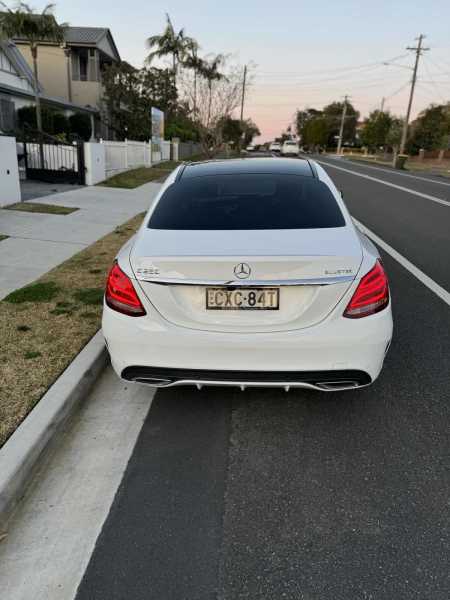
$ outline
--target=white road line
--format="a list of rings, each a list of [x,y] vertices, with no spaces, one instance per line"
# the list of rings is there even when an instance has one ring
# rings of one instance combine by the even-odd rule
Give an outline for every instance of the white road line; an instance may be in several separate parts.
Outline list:
[[[376,178],[371,176],[338,166],[334,165],[334,164],[319,160],[319,163],[341,171],[379,183],[426,199],[445,206],[450,207],[450,201],[439,198],[417,191],[416,190],[395,184],[382,179]]]
[[[441,181],[407,173],[400,171],[395,171],[372,165],[373,164],[369,163],[367,165],[360,162],[356,161],[349,163],[356,167],[357,166],[366,167],[369,169],[375,170],[387,173],[392,175],[396,175],[409,178],[414,179],[421,181],[429,182],[450,187],[450,182],[445,181]]]
[[[360,222],[356,218],[352,217],[355,224],[361,231],[375,242],[379,246],[420,281],[427,287],[443,300],[446,304],[450,306],[450,293],[443,288],[407,259]]]

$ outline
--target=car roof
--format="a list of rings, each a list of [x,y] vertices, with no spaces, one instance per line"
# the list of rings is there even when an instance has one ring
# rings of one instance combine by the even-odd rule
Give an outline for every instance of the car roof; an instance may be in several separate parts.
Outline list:
[[[205,176],[220,175],[247,174],[284,174],[314,177],[313,171],[307,159],[301,159],[262,157],[260,158],[232,159],[224,160],[215,160],[186,164],[180,176],[183,179]]]

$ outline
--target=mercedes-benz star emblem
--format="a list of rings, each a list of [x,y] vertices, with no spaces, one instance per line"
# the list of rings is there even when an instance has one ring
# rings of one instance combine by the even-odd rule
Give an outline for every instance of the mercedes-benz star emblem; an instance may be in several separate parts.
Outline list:
[[[246,263],[238,263],[234,268],[234,273],[236,277],[240,279],[244,279],[249,277],[251,273],[251,270],[250,266]]]

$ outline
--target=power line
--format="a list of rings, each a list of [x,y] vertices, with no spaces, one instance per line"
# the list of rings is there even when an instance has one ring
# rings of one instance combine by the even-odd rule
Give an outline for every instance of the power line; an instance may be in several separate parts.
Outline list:
[[[306,72],[304,76],[314,75],[316,73],[320,74],[322,73],[346,71],[362,69],[368,67],[376,66],[380,66],[383,64],[383,61],[377,61],[375,62],[367,63],[363,64],[350,66],[346,67],[333,67],[326,69],[311,71]],[[280,75],[295,75],[299,72],[295,71],[280,71],[259,71],[260,73]],[[399,60],[404,57],[408,56],[408,53],[391,58],[384,62],[389,62]]]
[[[445,104],[446,100],[443,95],[437,84],[434,80],[432,75],[428,67],[427,60],[424,60],[424,65],[428,76],[430,77],[431,83],[438,94]],[[422,81],[422,83],[426,83],[424,82]]]

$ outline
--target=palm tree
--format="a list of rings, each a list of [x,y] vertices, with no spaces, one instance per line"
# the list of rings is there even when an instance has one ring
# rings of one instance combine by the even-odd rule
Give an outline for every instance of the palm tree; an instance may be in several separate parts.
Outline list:
[[[207,81],[209,93],[208,108],[207,127],[209,127],[210,122],[212,99],[212,91],[213,81],[217,81],[225,79],[225,75],[219,71],[219,67],[225,63],[225,57],[221,54],[219,54],[209,60],[205,60],[201,73],[202,77]]]
[[[147,45],[150,51],[146,59],[146,63],[150,64],[154,58],[162,58],[171,54],[172,58],[174,79],[175,86],[176,82],[178,64],[184,60],[186,56],[188,46],[196,42],[191,38],[185,35],[184,28],[176,33],[170,18],[166,12],[166,17],[167,23],[164,32],[160,35],[150,36],[147,40]]]
[[[203,72],[205,68],[205,61],[198,56],[198,51],[199,47],[197,42],[191,38],[186,45],[187,54],[183,62],[183,66],[194,71],[194,88],[193,109],[194,119],[195,121],[197,110],[197,76]]]
[[[0,38],[19,38],[28,41],[33,61],[34,79],[33,85],[35,95],[37,130],[42,133],[42,119],[40,97],[40,92],[38,78],[38,48],[39,42],[48,41],[63,43],[64,39],[64,31],[68,24],[58,24],[53,14],[54,4],[48,4],[41,13],[35,13],[31,7],[26,3],[20,2],[17,6],[15,10],[9,8],[4,2],[0,0],[0,5],[5,11],[0,14]]]

